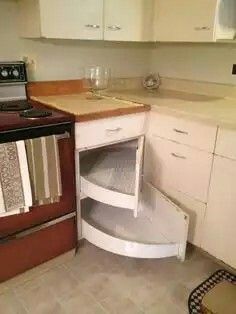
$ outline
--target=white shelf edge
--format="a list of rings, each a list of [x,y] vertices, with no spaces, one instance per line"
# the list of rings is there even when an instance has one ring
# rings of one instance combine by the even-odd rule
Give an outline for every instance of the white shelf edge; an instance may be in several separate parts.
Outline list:
[[[138,258],[158,258],[173,257],[175,256],[179,258],[179,245],[175,243],[169,243],[149,244],[139,243],[134,241],[130,241],[115,237],[104,232],[98,229],[91,225],[82,218],[82,234],[85,239],[94,245],[100,248],[113,253],[124,256]]]
[[[95,184],[90,181],[86,180],[82,175],[81,177],[81,192],[85,195],[99,202],[113,206],[117,207],[130,209],[133,210],[135,209],[135,197],[134,195],[130,195],[118,192],[107,189]]]

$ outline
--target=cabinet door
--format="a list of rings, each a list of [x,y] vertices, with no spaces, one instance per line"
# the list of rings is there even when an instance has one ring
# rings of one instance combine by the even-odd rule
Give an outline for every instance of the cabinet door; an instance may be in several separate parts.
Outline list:
[[[214,29],[217,0],[158,0],[156,3],[155,14],[156,12],[155,24],[156,41],[164,41],[203,42],[213,41],[214,37]]]
[[[40,0],[41,33],[42,37],[51,38],[78,39],[103,39],[103,0],[66,0]]]
[[[203,202],[207,202],[208,191],[213,155],[209,153],[180,144],[160,138],[156,136],[147,137],[146,144],[145,161],[144,165],[145,171],[145,175],[149,181],[155,186],[162,189],[166,187],[170,187],[187,195],[199,201]]]
[[[217,258],[235,268],[236,266],[236,230],[235,226],[236,222],[236,195],[235,191],[236,187],[236,161],[221,157],[215,156],[209,194],[209,200],[207,208],[204,226],[204,232],[202,244],[202,248]]]
[[[201,246],[203,231],[203,227],[206,209],[206,203],[204,203],[194,199],[195,198],[190,197],[183,193],[176,190],[176,189],[169,187],[171,186],[166,186],[162,188],[162,192],[166,195],[177,205],[186,213],[189,215],[188,241],[196,246],[200,247]]]
[[[104,19],[105,23],[104,30],[104,40],[123,41],[153,41],[153,24],[154,0],[105,0]]]

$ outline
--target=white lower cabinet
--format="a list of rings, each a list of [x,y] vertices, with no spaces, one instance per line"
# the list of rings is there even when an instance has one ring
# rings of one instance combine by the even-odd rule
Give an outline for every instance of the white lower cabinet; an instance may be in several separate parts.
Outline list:
[[[126,142],[106,146],[81,152],[77,152],[80,156],[80,183],[81,193],[85,198],[81,201],[82,223],[82,236],[95,245],[103,249],[122,255],[139,258],[159,258],[175,256],[184,261],[189,221],[188,216],[182,209],[163,194],[151,185],[143,181],[142,171],[143,157],[144,137],[139,135],[136,139]],[[137,126],[137,132],[139,132],[139,126]]]
[[[184,145],[155,136],[148,136],[146,140],[145,169],[145,175],[148,181],[152,183],[155,186],[164,190],[165,187],[170,187],[191,197],[196,200],[203,202],[207,201],[208,192],[213,156],[211,153],[206,152]]]
[[[156,136],[148,135],[146,139],[146,143],[144,163],[144,178],[154,186],[162,191],[184,210],[188,214],[190,219],[188,237],[188,241],[195,245],[200,246],[202,237],[204,220],[208,195],[213,158],[213,154],[206,152]]]
[[[212,255],[233,267],[236,268],[236,192],[235,194],[236,186],[236,160],[234,160],[218,156],[215,156],[213,167],[211,183],[209,193],[209,197],[204,226],[204,233],[201,247]]]

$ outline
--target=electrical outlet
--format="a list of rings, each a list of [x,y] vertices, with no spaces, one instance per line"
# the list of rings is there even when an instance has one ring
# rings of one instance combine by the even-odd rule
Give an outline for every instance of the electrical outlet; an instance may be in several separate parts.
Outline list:
[[[36,63],[36,58],[31,56],[23,56],[22,60],[25,62],[27,70],[27,72],[29,80],[35,80],[35,76],[37,64]]]
[[[233,64],[232,73],[232,75],[236,75],[236,64]]]

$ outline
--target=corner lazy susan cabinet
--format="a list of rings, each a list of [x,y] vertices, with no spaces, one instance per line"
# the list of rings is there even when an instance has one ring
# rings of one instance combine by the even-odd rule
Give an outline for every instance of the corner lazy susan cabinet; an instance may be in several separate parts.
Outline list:
[[[81,237],[101,248],[117,254],[140,258],[158,258],[175,256],[184,261],[188,229],[188,216],[184,211],[165,196],[149,182],[143,179],[143,166],[146,161],[144,154],[145,141],[146,113],[138,113],[118,117],[114,117],[86,122],[76,123],[76,151],[78,198],[79,223],[82,231]]]

